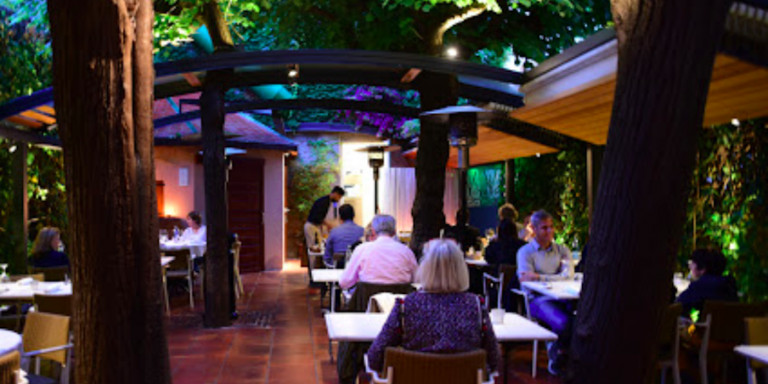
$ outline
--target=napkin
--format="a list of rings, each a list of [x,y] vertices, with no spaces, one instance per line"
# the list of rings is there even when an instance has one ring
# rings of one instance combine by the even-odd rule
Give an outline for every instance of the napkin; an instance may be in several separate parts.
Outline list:
[[[26,277],[21,279],[16,282],[17,285],[27,285],[31,284],[34,280],[34,279],[30,277]]]

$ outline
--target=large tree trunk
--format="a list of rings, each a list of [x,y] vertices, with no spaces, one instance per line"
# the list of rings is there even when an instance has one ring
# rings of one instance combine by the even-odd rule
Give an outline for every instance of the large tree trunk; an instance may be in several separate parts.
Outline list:
[[[207,228],[207,243],[205,273],[205,326],[210,327],[221,327],[230,325],[230,291],[232,287],[229,283],[229,263],[227,238],[228,226],[227,192],[226,185],[227,166],[225,155],[224,123],[226,115],[224,107],[226,90],[222,84],[225,73],[213,71],[208,72],[200,99],[203,146],[203,159],[205,186],[205,197]]]
[[[10,269],[6,271],[9,274],[27,274],[27,263],[28,223],[29,219],[28,208],[28,185],[27,168],[28,144],[25,142],[15,142],[16,150],[12,156],[11,172],[12,186],[13,187],[12,208],[9,222],[8,233],[13,241],[14,249],[8,260]]]
[[[153,21],[152,1],[147,0],[125,1],[91,1],[49,0],[48,5],[53,43],[54,94],[60,135],[63,143],[70,226],[70,257],[72,261],[74,292],[75,373],[78,383],[170,383],[168,356],[163,324],[153,155],[152,92],[153,79],[151,30]]]
[[[673,261],[683,230],[685,204],[695,159],[696,141],[701,128],[705,103],[716,50],[730,1],[726,0],[710,1],[704,7],[697,0],[613,0],[613,10],[619,45],[618,75],[613,111],[601,177],[583,288],[577,316],[568,383],[643,383],[652,376],[658,330],[663,308],[670,302]]]
[[[443,201],[446,166],[449,155],[448,128],[445,124],[430,122],[421,119],[421,125],[416,163],[416,194],[412,209],[413,223],[413,228],[410,246],[419,256],[422,244],[430,239],[438,237],[441,229],[445,226],[445,217],[443,211]],[[456,77],[452,75],[428,72],[422,72],[415,82],[420,94],[421,107],[424,111],[428,111],[456,104],[458,97],[458,83]]]

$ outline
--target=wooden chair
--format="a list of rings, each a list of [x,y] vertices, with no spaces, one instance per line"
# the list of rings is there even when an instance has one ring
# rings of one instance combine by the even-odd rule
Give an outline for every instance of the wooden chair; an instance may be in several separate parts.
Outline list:
[[[191,309],[194,309],[194,269],[193,260],[189,251],[187,250],[180,251],[165,252],[166,256],[173,256],[174,259],[168,266],[165,273],[166,280],[165,282],[167,291],[168,279],[182,279],[186,280],[189,294],[189,304]]]
[[[240,252],[242,244],[240,241],[235,241],[232,246],[233,258],[233,270],[234,284],[235,298],[239,299],[240,296],[244,294],[244,289],[241,277],[239,268],[240,264]]]
[[[69,267],[66,266],[62,267],[48,267],[44,268],[36,267],[29,267],[29,274],[43,274],[45,278],[43,279],[47,282],[54,281],[64,281],[69,273]]]
[[[34,294],[34,303],[35,307],[38,312],[48,313],[71,317],[73,305],[72,302],[72,295],[59,295],[37,294]]]
[[[665,309],[660,330],[659,349],[659,359],[658,364],[661,369],[661,384],[666,383],[666,375],[667,369],[672,369],[673,379],[675,384],[681,384],[681,379],[679,365],[679,343],[681,323],[680,318],[682,311],[682,305],[678,303],[669,306]]]
[[[701,384],[709,384],[707,367],[709,359],[721,363],[723,382],[727,379],[727,360],[735,355],[733,350],[735,346],[742,343],[745,332],[744,319],[748,317],[758,317],[765,316],[768,311],[768,305],[764,303],[757,303],[749,304],[732,302],[712,301],[706,301],[700,315],[705,321],[695,323],[696,333],[690,341],[691,348],[698,349]]]
[[[70,317],[38,312],[30,312],[27,317],[22,336],[23,351],[21,367],[28,372],[31,360],[35,360],[35,375],[40,375],[40,359],[46,359],[61,365],[61,372],[58,383],[67,384],[69,380],[71,350],[73,346],[70,342]]]
[[[749,345],[768,345],[768,317],[761,317],[757,318],[745,318],[745,343]],[[757,379],[756,370],[763,370],[764,376],[763,382],[768,382],[768,364],[761,363],[752,359],[748,359],[747,364],[748,384],[757,384]]]
[[[0,357],[0,384],[16,384],[18,379],[17,378],[20,366],[20,355],[18,351],[13,351]]]
[[[480,349],[462,353],[448,354],[423,353],[399,348],[387,347],[384,360],[385,377],[380,377],[378,373],[370,369],[366,354],[365,358],[366,372],[372,375],[372,382],[378,384],[427,384],[450,383],[465,383],[492,384],[495,380],[496,372],[489,374],[489,381],[484,381],[486,366],[486,352]]]
[[[42,273],[38,273],[36,274],[29,274],[13,275],[9,276],[10,281],[12,282],[16,282],[23,279],[27,278],[31,278],[36,281],[41,282],[45,281],[45,275]]]

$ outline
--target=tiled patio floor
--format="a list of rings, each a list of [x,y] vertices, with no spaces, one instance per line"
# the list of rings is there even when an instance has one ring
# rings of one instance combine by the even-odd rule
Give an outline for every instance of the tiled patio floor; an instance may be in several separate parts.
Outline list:
[[[296,260],[288,263],[284,271],[242,275],[246,293],[238,302],[239,320],[230,328],[212,330],[201,328],[203,304],[198,298],[195,310],[189,310],[185,295],[178,292],[172,299],[173,312],[168,325],[168,339],[171,358],[172,379],[175,384],[209,383],[226,384],[249,383],[337,383],[336,366],[329,359],[327,335],[317,292],[308,290],[305,269],[300,269]],[[549,376],[546,370],[546,356],[542,353],[539,359],[539,375],[536,380],[530,377],[531,351],[528,345],[513,352],[509,360],[508,383],[561,383],[559,379]]]

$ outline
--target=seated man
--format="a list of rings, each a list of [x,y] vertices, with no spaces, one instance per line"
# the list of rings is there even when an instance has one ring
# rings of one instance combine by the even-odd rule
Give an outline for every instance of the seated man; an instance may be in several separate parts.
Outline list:
[[[348,264],[340,279],[339,284],[342,289],[348,289],[354,286],[358,281],[377,284],[400,284],[412,282],[418,265],[414,253],[405,245],[399,242],[395,237],[396,233],[395,219],[388,215],[376,215],[372,221],[372,235],[375,240],[358,245],[352,254]]]
[[[466,209],[457,211],[456,216],[456,221],[457,225],[451,226],[446,226],[444,237],[456,240],[465,254],[472,248],[476,251],[480,251],[482,248],[481,234],[480,230],[468,224],[469,216],[469,211]],[[466,223],[463,227],[459,223]]]
[[[521,282],[530,281],[553,281],[568,280],[573,278],[573,271],[571,267],[571,251],[565,246],[554,242],[554,229],[552,216],[544,210],[540,210],[531,215],[531,222],[534,232],[534,236],[529,243],[519,249],[517,253],[517,265],[518,277]],[[548,346],[550,373],[557,375],[564,366],[565,354],[569,346],[573,317],[574,303],[540,296],[530,301],[530,315],[548,325],[552,331],[558,334],[558,340]]]
[[[364,231],[363,227],[355,224],[353,220],[355,215],[353,207],[348,204],[344,204],[339,209],[339,215],[342,221],[342,224],[332,229],[326,242],[325,253],[323,258],[324,262],[327,267],[334,267],[333,255],[339,253],[346,253],[348,247],[357,242],[363,237]],[[338,268],[344,268],[344,264],[345,260],[341,259]]]
[[[683,308],[683,315],[689,315],[692,309],[701,310],[705,300],[730,301],[738,301],[737,290],[735,280],[730,276],[723,276],[726,265],[726,260],[721,251],[705,249],[698,249],[693,252],[689,261],[689,265],[692,281],[688,288],[677,297],[676,301],[682,304]]]

